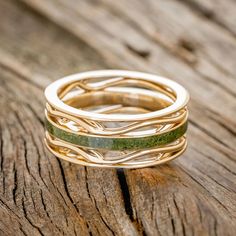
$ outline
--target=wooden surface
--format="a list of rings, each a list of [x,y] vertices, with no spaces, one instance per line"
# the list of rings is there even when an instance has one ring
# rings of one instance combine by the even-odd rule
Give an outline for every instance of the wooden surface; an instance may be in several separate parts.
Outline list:
[[[0,235],[154,235],[198,235],[236,235],[236,76],[236,0],[231,0],[150,0],[146,1],[136,0],[91,0],[87,1],[83,0],[0,0],[0,169]],[[80,167],[57,159],[46,150],[43,143],[44,100],[43,91],[46,85],[58,78],[68,74],[88,70],[107,68],[118,68],[152,72],[172,78],[184,85],[191,93],[190,109],[189,146],[187,152],[178,159],[167,165],[137,170],[112,170]]]

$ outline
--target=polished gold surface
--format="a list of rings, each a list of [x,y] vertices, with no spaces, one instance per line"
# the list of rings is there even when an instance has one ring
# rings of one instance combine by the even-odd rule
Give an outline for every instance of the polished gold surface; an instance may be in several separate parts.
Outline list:
[[[138,168],[160,164],[164,163],[173,159],[180,155],[186,149],[187,143],[185,135],[188,113],[186,105],[189,99],[187,91],[183,87],[168,79],[148,74],[136,72],[107,70],[108,71],[101,71],[87,72],[67,77],[55,82],[47,88],[45,92],[47,100],[45,113],[47,121],[58,133],[53,133],[50,129],[46,130],[45,142],[49,150],[58,157],[74,163],[89,166],[126,168]],[[71,133],[71,141],[68,137]],[[63,134],[67,136],[67,140],[63,136]],[[78,141],[75,145],[74,139]],[[103,146],[104,139],[106,142]],[[83,140],[87,140],[85,144]],[[184,130],[180,127],[185,127]]]

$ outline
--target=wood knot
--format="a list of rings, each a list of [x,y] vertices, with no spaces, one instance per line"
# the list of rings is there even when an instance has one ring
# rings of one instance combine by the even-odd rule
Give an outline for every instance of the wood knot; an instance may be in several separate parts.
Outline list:
[[[138,49],[129,44],[124,45],[126,46],[128,50],[129,50],[133,53],[134,53],[140,57],[145,58],[143,59],[147,59],[149,58],[151,54],[149,50],[143,49]]]
[[[185,61],[193,65],[197,63],[197,58],[195,52],[196,54],[196,44],[193,42],[184,38],[180,38],[177,43],[178,53]]]

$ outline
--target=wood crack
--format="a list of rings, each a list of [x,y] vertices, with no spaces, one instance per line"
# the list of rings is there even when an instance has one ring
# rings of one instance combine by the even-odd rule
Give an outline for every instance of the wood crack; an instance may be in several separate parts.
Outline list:
[[[36,182],[37,182],[34,177],[34,176],[31,175],[30,168],[28,163],[28,159],[27,154],[28,154],[27,143],[25,139],[22,139],[24,148],[24,152],[25,164],[27,172],[33,177]]]
[[[0,126],[0,135],[1,133],[0,138],[0,164],[1,172],[3,172],[3,165],[4,161],[3,148],[4,142],[2,134],[3,133],[2,130],[3,130],[1,124]]]
[[[25,203],[24,200],[25,198],[26,200],[26,194],[24,188],[23,191],[24,197],[22,199],[22,207],[23,213],[25,218],[31,226],[37,230],[40,235],[44,236],[44,235],[41,229],[39,228],[41,227],[39,227],[32,222],[28,216]]]
[[[60,177],[62,177],[62,181],[66,195],[66,198],[67,196],[69,200],[72,204],[72,207],[73,205],[76,209],[76,207],[73,203],[73,201],[68,191],[68,189],[66,184],[65,175],[63,178],[64,173],[63,168],[61,164],[59,159],[56,158],[56,159],[58,163],[59,168],[62,176]],[[61,192],[58,187],[54,184],[54,182],[51,177],[51,175],[49,175],[50,177],[51,182],[57,190],[60,195],[62,198],[67,207],[70,207],[67,202],[65,197]]]
[[[2,206],[5,207],[8,212],[12,213],[13,214],[11,215],[19,220],[22,218],[20,216],[15,213],[17,212],[13,212],[15,211],[11,209],[2,199],[1,197],[0,199],[0,203],[2,204],[1,208]]]
[[[60,160],[57,157],[57,159],[61,173],[64,187],[64,189],[68,198],[72,204],[72,206],[76,211],[79,215],[81,215],[79,209],[73,199],[71,195],[70,194],[67,184],[66,178],[63,167]],[[63,195],[59,190],[57,187],[56,187],[58,191],[62,197],[66,204],[67,205],[66,201]]]
[[[168,215],[170,219],[173,236],[175,233],[175,229],[176,231],[175,227],[174,220],[172,215],[170,211],[170,209],[171,208],[167,207]]]
[[[177,203],[175,194],[173,194],[173,199],[172,197],[174,205],[176,210],[177,210],[177,214],[178,214],[181,225],[181,227],[183,235],[186,235],[186,231],[185,226],[183,221],[184,220],[179,217],[181,216],[179,208]],[[174,224],[174,221],[173,216],[171,219],[173,220],[172,224]],[[185,217],[185,213],[184,211],[184,215]],[[175,235],[175,230],[174,233]],[[175,228],[175,225],[174,226]]]
[[[12,192],[13,196],[13,200],[16,206],[16,193],[18,186],[17,187],[18,183],[17,174],[17,170],[15,165],[15,161],[13,165],[14,180],[14,186]]]
[[[93,197],[92,197],[94,204],[94,205],[96,209],[99,214],[100,218],[109,231],[113,234],[111,235],[115,235],[115,233],[109,225],[109,223],[107,223],[105,219],[103,217],[101,212],[100,211],[98,205],[97,207],[97,202],[95,198]]]
[[[133,209],[132,207],[130,193],[128,185],[126,178],[124,169],[117,169],[116,171],[119,183],[120,183],[121,192],[123,197],[125,211],[126,213],[129,217],[131,221],[132,222],[133,222],[136,227],[137,231],[143,233],[141,234],[145,235],[145,230],[141,222],[134,218]]]
[[[90,192],[88,183],[88,179],[87,175],[88,175],[87,171],[87,167],[86,166],[84,167],[85,171],[85,180],[86,180],[85,182],[88,195],[88,196],[92,201],[93,202],[97,212],[99,215],[101,220],[107,228],[112,234],[113,235],[115,235],[115,233],[109,225],[109,223],[103,218],[102,213],[101,213],[97,204],[96,198],[92,196]],[[105,194],[104,197],[106,200]]]
[[[131,202],[129,190],[125,175],[124,170],[122,169],[118,169],[117,172],[118,179],[120,184],[121,190],[123,197],[125,208],[125,210],[127,214],[133,223],[134,219],[133,212]]]
[[[63,234],[64,234],[64,231],[60,231],[62,230],[55,224],[54,223],[51,218],[47,209],[46,203],[43,196],[43,192],[40,188],[40,192],[39,190],[42,205],[45,212],[52,225],[54,225],[59,232]]]

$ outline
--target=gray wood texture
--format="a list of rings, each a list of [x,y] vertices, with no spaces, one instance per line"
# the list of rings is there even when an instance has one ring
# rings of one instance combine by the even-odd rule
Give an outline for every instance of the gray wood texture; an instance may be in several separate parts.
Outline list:
[[[236,235],[236,40],[236,2],[232,0],[205,1],[195,0],[121,0],[117,1],[109,0],[0,0],[0,199],[0,235],[132,235],[165,235],[213,235],[232,236]],[[82,71],[107,68],[117,68],[150,72],[169,77],[184,85],[191,93],[190,111],[190,124],[188,133],[189,145],[187,152],[179,158],[167,165],[135,170],[120,170],[89,168],[74,165],[57,159],[47,151],[43,144],[44,128],[44,100],[43,90],[49,83],[62,76]]]

